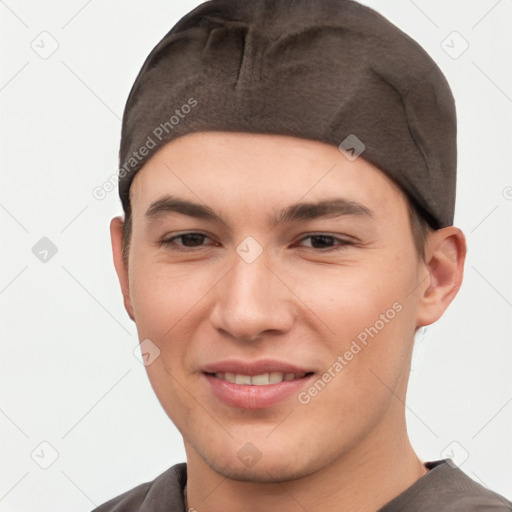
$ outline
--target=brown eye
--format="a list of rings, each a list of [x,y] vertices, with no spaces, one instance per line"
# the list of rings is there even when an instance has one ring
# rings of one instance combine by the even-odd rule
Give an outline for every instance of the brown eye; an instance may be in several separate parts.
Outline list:
[[[171,237],[172,238],[165,239],[160,242],[160,245],[168,248],[172,250],[182,251],[193,250],[196,248],[200,248],[205,247],[203,243],[205,239],[210,239],[207,235],[197,232],[191,232],[189,233],[185,233]],[[175,240],[181,240],[182,243],[176,243]]]
[[[311,246],[307,247],[322,252],[327,252],[332,251],[339,250],[348,245],[352,245],[352,243],[346,240],[335,237],[330,235],[322,234],[314,234],[303,238],[300,242],[310,239],[311,241]]]

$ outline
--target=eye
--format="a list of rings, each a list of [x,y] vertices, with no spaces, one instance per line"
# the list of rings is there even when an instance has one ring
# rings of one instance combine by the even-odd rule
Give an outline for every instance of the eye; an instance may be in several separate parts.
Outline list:
[[[206,247],[204,243],[205,239],[212,239],[204,233],[196,232],[183,233],[166,239],[161,240],[158,244],[174,251],[192,251]],[[353,242],[330,235],[329,234],[312,234],[302,238],[297,244],[300,248],[300,243],[310,239],[312,245],[301,247],[324,253],[341,250],[345,247],[353,244]],[[181,240],[181,243],[177,243],[176,240]],[[213,245],[219,245],[215,243]]]
[[[188,251],[203,247],[205,246],[201,243],[206,239],[210,239],[207,235],[197,232],[189,232],[178,235],[172,237],[167,239],[161,240],[159,243],[160,246],[164,246],[172,250],[181,251]],[[178,240],[181,239],[183,243],[176,243],[175,240]]]
[[[330,235],[324,234],[313,234],[305,237],[300,240],[300,242],[310,239],[312,246],[308,247],[322,252],[328,252],[340,250],[346,246],[353,245],[353,242]],[[321,247],[313,247],[316,245]]]

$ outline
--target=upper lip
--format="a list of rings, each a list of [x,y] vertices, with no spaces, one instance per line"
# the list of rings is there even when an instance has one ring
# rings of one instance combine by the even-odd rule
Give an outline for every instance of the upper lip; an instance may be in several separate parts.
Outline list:
[[[222,373],[226,372],[251,376],[274,372],[291,373],[299,374],[304,373],[312,373],[313,369],[293,365],[289,363],[271,359],[262,359],[257,361],[230,360],[226,360],[213,363],[201,367],[201,371],[208,373]]]

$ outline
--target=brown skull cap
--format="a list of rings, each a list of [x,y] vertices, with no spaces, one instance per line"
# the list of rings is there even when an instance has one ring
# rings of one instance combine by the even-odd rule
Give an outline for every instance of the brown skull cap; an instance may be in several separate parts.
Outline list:
[[[215,130],[289,135],[319,141],[341,147],[349,159],[360,155],[390,176],[421,209],[432,227],[439,228],[453,224],[456,187],[456,116],[454,100],[445,76],[421,46],[375,11],[351,0],[211,0],[200,5],[179,20],[150,53],[140,71],[131,90],[123,116],[120,151],[119,192],[125,212],[129,209],[129,189],[136,172],[165,144],[188,133]]]

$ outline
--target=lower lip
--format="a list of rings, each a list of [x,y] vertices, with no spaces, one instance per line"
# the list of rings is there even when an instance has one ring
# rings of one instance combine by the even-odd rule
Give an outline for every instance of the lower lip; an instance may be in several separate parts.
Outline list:
[[[218,399],[230,406],[248,409],[257,409],[269,407],[275,405],[294,394],[296,394],[310,381],[314,374],[308,375],[302,378],[289,381],[283,381],[279,383],[266,385],[241,385],[229,382],[218,378],[213,375],[203,373],[212,391]]]

